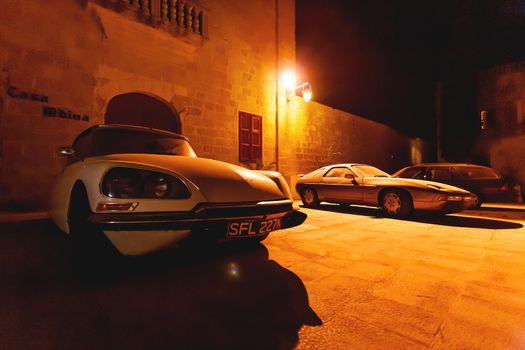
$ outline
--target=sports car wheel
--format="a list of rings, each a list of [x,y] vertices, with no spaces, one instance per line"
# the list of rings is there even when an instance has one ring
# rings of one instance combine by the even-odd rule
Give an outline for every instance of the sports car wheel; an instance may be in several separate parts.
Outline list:
[[[410,215],[413,210],[413,205],[411,197],[406,193],[402,191],[398,190],[387,190],[383,195],[381,201],[381,207],[384,213],[389,216],[396,217],[401,217]]]
[[[480,208],[483,202],[482,196],[479,194],[474,194],[476,195],[476,199],[473,206],[471,207],[476,209]]]
[[[74,187],[71,196],[68,215],[69,230],[72,244],[73,254],[73,260],[77,267],[84,269],[88,269],[101,267],[112,258],[118,256],[118,252],[100,230],[93,229],[87,222],[89,216],[91,212],[85,187],[78,182]]]
[[[317,194],[315,190],[310,188],[304,188],[301,192],[301,197],[303,204],[307,207],[314,207],[318,206],[320,202],[319,201]]]

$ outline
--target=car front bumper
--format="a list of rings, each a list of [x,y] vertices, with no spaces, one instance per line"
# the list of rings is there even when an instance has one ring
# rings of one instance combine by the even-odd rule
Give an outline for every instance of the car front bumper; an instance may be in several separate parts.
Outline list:
[[[432,201],[418,202],[414,202],[414,209],[424,211],[434,211],[444,213],[453,213],[468,209],[474,207],[476,202],[473,198],[468,200],[456,201]]]
[[[178,215],[161,214],[155,215],[135,215],[103,214],[93,214],[89,217],[88,222],[92,227],[103,230],[122,231],[144,231],[177,230],[206,231],[225,228],[228,222],[236,220],[240,220],[259,221],[274,218],[282,218],[282,224],[281,229],[290,228],[301,224],[306,218],[306,214],[294,210],[286,213],[250,216],[243,216],[219,218],[196,219],[186,218],[178,218]]]
[[[182,241],[195,242],[217,242],[230,241],[251,236],[247,235],[239,237],[227,237],[228,223],[241,221],[252,222],[258,222],[275,218],[279,218],[281,223],[279,229],[291,228],[304,222],[307,216],[290,205],[282,206],[256,206],[234,207],[209,206],[197,208],[191,212],[133,213],[92,213],[88,219],[88,224],[94,228],[102,231],[119,251],[125,255],[140,255],[168,248],[178,244]]]

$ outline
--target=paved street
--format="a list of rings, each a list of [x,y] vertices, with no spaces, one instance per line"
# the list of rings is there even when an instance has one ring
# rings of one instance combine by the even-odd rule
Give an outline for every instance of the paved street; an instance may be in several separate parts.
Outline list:
[[[0,349],[162,349],[166,348],[357,349],[525,349],[525,212],[523,207],[505,208],[493,207],[446,216],[418,216],[410,220],[383,219],[376,209],[323,205],[321,209],[301,209],[310,216],[302,226],[272,234],[263,244],[249,249],[227,247],[180,251],[127,260],[97,273],[79,272],[75,266],[68,240],[47,220],[2,224],[0,236],[0,276],[3,286],[0,290]]]
[[[299,348],[380,349],[428,348],[437,349],[525,349],[525,228],[525,212],[514,210],[485,209],[452,216],[436,217],[421,217],[408,221],[380,218],[376,210],[361,208],[343,208],[327,205],[321,210],[305,210],[310,215],[306,225],[282,235],[274,235],[266,244],[270,252],[270,257],[299,276],[305,285],[310,299],[310,305],[324,323],[319,327],[306,326],[301,329]]]

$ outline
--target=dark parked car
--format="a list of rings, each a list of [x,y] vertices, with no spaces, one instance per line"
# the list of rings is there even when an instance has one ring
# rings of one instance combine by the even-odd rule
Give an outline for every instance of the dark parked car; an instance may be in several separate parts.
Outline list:
[[[494,169],[480,165],[456,163],[430,163],[411,166],[402,169],[393,175],[394,177],[405,178],[421,179],[439,182],[462,188],[474,193],[478,196],[477,207],[483,202],[517,202],[521,197],[521,186],[511,179],[500,175]]]

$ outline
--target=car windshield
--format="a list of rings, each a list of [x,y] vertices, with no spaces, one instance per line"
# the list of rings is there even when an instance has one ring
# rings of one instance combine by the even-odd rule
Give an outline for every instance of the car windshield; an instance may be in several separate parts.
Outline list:
[[[187,140],[179,135],[144,129],[106,128],[99,128],[85,134],[81,134],[74,143],[75,154],[82,158],[86,157],[106,155],[110,154],[135,153],[160,154],[196,157],[195,153]]]
[[[352,170],[356,170],[362,177],[391,177],[391,175],[379,169],[372,166],[366,165],[354,165],[353,167],[352,165]]]
[[[422,179],[424,178],[425,168],[415,167],[409,167],[402,169],[392,175],[392,177],[403,178],[407,178]]]

